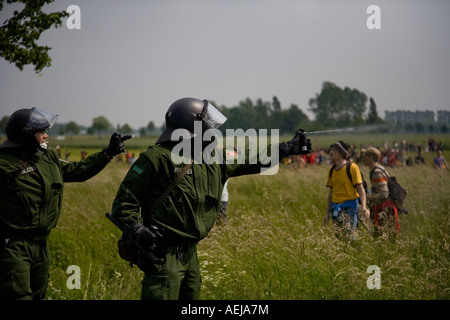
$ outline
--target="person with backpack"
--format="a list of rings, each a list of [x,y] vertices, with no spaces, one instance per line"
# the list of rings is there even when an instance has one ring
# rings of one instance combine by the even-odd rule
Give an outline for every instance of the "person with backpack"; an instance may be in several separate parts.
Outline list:
[[[47,131],[56,121],[58,115],[32,107],[17,110],[10,116],[6,126],[7,139],[0,147],[0,300],[22,299],[27,300],[41,300],[45,298],[48,282],[50,261],[47,240],[51,231],[56,225],[60,215],[63,196],[64,183],[85,181],[100,172],[110,161],[114,155],[124,151],[123,141],[127,138],[115,132],[111,137],[109,146],[79,162],[70,162],[60,159],[57,151],[47,148]]]
[[[362,156],[363,163],[370,168],[371,192],[367,195],[367,199],[370,209],[370,217],[377,228],[385,224],[381,215],[382,212],[386,212],[394,218],[395,227],[398,233],[399,229],[400,229],[398,217],[398,209],[390,195],[389,186],[389,175],[385,168],[378,163],[381,158],[381,153],[376,147],[371,147],[362,150],[363,155]]]
[[[349,161],[349,152],[350,146],[343,141],[338,141],[330,146],[329,156],[333,163],[328,175],[327,185],[330,189],[328,196],[326,214],[323,220],[324,225],[327,225],[331,216],[333,224],[346,231],[353,239],[353,234],[358,225],[358,216],[369,217],[369,212],[366,207],[366,194],[364,189],[362,176],[359,168],[356,164]]]

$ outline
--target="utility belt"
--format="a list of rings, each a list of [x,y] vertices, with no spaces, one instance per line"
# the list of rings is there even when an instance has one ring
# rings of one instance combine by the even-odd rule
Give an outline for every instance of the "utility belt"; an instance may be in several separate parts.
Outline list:
[[[182,258],[184,253],[188,251],[197,244],[197,241],[189,241],[173,233],[169,232],[165,232],[163,238],[158,241],[156,247],[155,253],[161,258],[169,251],[169,248],[174,248],[178,259]]]
[[[2,239],[15,239],[26,240],[32,242],[40,242],[41,245],[46,245],[47,240],[48,236],[48,233],[41,230],[35,229],[14,229],[7,226],[3,223],[0,223],[0,234]]]
[[[192,246],[193,245],[197,244],[198,241],[193,239],[191,240],[187,240],[187,238],[185,238],[173,232],[165,231],[161,240],[160,243],[163,246],[172,247],[176,247],[187,248]]]
[[[181,240],[177,237],[173,237],[166,235],[156,243],[156,247],[152,250],[147,250],[156,257],[160,261],[154,262],[150,261],[146,255],[142,252],[139,249],[124,233],[122,236],[118,242],[118,246],[119,256],[124,260],[129,262],[131,267],[136,264],[142,271],[146,272],[152,269],[156,265],[163,263],[167,253],[173,251],[176,255],[177,259],[182,259],[185,252],[187,252],[197,245],[197,241],[192,241],[190,242]]]
[[[196,245],[196,241],[192,243],[174,244],[172,245],[166,244],[166,253],[170,247],[176,248],[175,249],[175,251],[177,259],[182,259],[184,253],[189,251],[190,249]]]

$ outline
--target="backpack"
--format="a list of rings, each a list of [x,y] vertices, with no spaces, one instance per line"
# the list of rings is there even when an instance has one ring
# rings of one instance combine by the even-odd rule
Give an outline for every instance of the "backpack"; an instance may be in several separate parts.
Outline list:
[[[407,194],[407,192],[398,182],[395,176],[389,176],[389,174],[383,169],[379,167],[376,167],[371,173],[370,177],[372,181],[373,172],[377,169],[378,169],[382,170],[385,176],[387,177],[387,181],[389,193],[389,198],[395,203],[398,208],[403,209],[403,203],[406,198]]]
[[[352,184],[353,184],[351,172],[351,162],[347,162],[346,167],[346,172],[349,179]],[[362,182],[365,193],[367,194],[368,190],[368,186],[366,181],[365,180],[363,175],[361,171]],[[329,174],[330,180],[332,176],[332,174],[336,166],[335,163],[331,168]],[[358,201],[361,205],[361,201],[358,197]]]

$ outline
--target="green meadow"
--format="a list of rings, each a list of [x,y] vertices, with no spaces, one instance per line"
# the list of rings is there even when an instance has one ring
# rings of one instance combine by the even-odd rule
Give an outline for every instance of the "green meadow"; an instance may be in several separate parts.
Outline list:
[[[329,164],[301,167],[280,165],[277,174],[243,176],[229,179],[230,202],[228,207],[229,219],[225,222],[218,222],[207,237],[197,245],[203,280],[201,299],[274,300],[374,299],[379,300],[450,299],[450,170],[437,171],[432,165],[433,153],[424,154],[426,165],[388,169],[409,192],[404,206],[410,211],[400,216],[401,231],[397,237],[373,236],[362,226],[358,229],[356,243],[337,239],[331,225],[322,226],[328,190],[325,186]],[[139,299],[143,273],[136,267],[132,268],[117,255],[117,241],[121,233],[104,215],[110,210],[119,185],[129,168],[125,162],[112,161],[101,173],[86,182],[65,184],[63,208],[58,225],[52,232],[48,244],[52,258],[47,299],[128,300]],[[313,146],[326,147],[338,139],[358,146],[373,143],[380,146],[386,139],[391,145],[394,140],[425,144],[429,135],[396,135],[322,136],[311,136]],[[62,141],[49,141],[52,148],[59,144],[63,153],[66,148],[72,152],[69,160],[78,161],[82,147],[90,154],[107,145],[108,138],[73,137]],[[137,154],[155,142],[156,138],[140,138],[126,141],[127,147]],[[369,289],[366,282],[374,273],[367,270],[371,266],[376,266],[380,272],[380,289]],[[74,265],[80,268],[80,287],[73,289],[72,272],[67,268]],[[433,135],[434,139],[450,147],[450,135]],[[364,176],[369,177],[369,168],[359,164]],[[449,162],[450,152],[443,151]]]

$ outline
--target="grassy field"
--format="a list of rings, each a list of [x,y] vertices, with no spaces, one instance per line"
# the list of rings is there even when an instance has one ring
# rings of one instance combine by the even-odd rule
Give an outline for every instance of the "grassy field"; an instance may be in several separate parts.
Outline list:
[[[401,232],[397,238],[373,237],[363,228],[359,229],[356,244],[337,239],[330,225],[322,227],[322,219],[325,213],[327,190],[325,186],[328,166],[307,166],[301,169],[281,165],[278,174],[271,176],[254,175],[232,178],[229,183],[229,220],[225,223],[217,224],[207,238],[199,243],[198,248],[203,280],[201,299],[273,299],[277,300],[308,299],[450,299],[450,191],[450,170],[438,171],[432,167],[432,153],[425,157],[428,165],[388,169],[408,191],[406,204],[410,214],[400,216]],[[132,268],[119,258],[115,245],[121,233],[105,217],[105,212],[109,211],[120,183],[129,168],[128,164],[112,162],[98,175],[85,183],[69,183],[65,185],[63,209],[60,220],[49,239],[49,248],[52,260],[47,298],[55,299],[139,299],[142,273],[137,267]],[[364,141],[380,143],[387,139],[391,142],[397,137],[379,135],[370,137],[334,136],[315,137],[313,143],[327,145],[339,139],[358,145]],[[107,139],[81,144],[75,139],[64,147],[71,148],[71,160],[78,160],[80,148],[85,146],[90,153],[107,144]],[[366,284],[368,278],[367,267],[377,265],[381,272],[381,288],[370,290]],[[80,289],[68,289],[67,282],[70,276],[66,271],[70,265],[79,265],[81,272]],[[134,144],[126,144],[136,153],[155,141],[134,139]],[[450,146],[450,134],[435,139]],[[408,140],[427,141],[428,135],[408,137]],[[368,177],[368,168],[360,165],[364,175]]]

